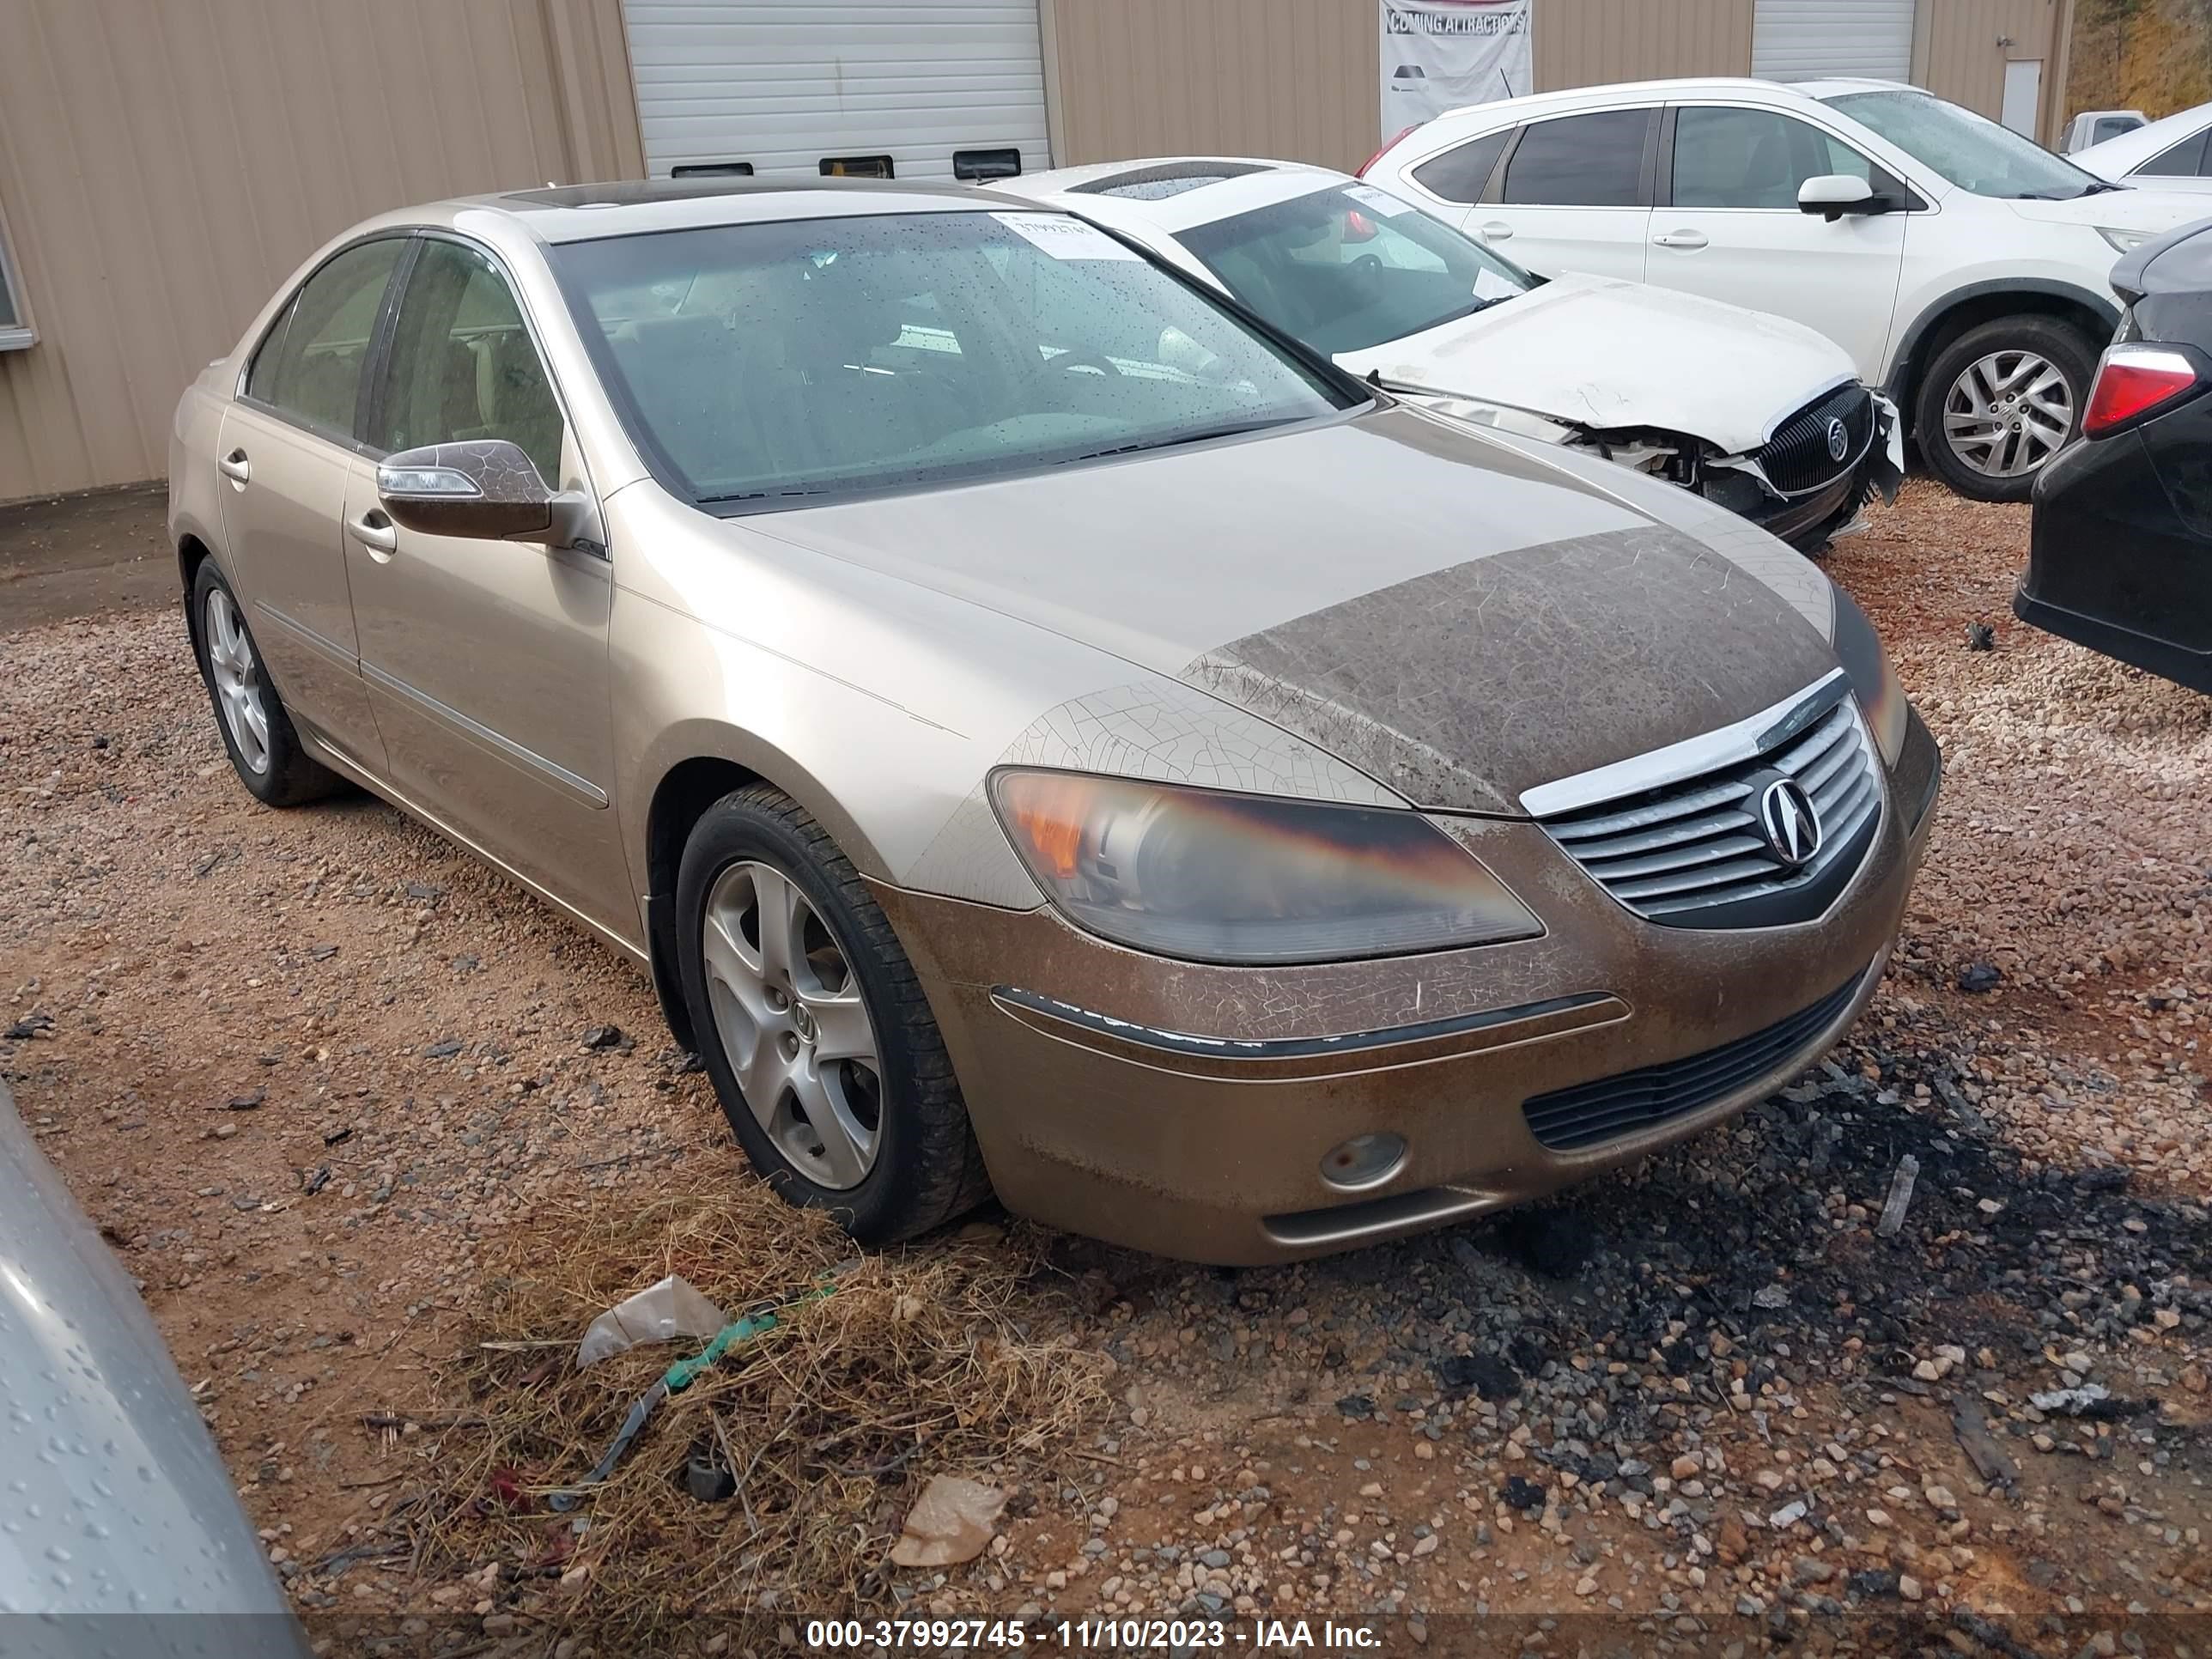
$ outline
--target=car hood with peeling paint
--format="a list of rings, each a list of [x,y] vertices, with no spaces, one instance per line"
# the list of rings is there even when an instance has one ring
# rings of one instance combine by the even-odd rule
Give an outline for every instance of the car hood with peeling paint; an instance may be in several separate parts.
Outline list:
[[[22,1125],[4,1085],[0,1085],[0,1619],[12,1626],[0,1649],[33,1658],[111,1651],[160,1659],[303,1659],[307,1646],[198,1410],[137,1292]]]
[[[1765,443],[1781,421],[1856,374],[1847,353],[1824,335],[1786,319],[1670,289],[1589,275],[1565,275],[1474,313],[1371,349],[1337,355],[1339,366],[1407,390],[1508,406],[1563,422],[1601,430],[1652,428],[1701,439],[1725,454],[1741,453]]]
[[[1517,814],[1524,789],[1729,725],[1832,672],[1832,588],[1814,567],[1773,538],[1688,493],[1595,459],[1497,435],[1403,403],[1310,425],[981,484],[763,515],[731,522],[732,538],[766,538],[937,591],[1197,688],[1331,752],[1416,804],[1437,810]],[[951,726],[957,710],[915,709]]]

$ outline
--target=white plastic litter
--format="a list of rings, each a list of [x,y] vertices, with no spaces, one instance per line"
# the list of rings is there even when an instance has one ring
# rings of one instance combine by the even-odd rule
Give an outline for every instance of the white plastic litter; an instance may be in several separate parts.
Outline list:
[[[2105,1385],[2092,1382],[2080,1387],[2033,1393],[2030,1396],[2030,1403],[2038,1410],[2045,1413],[2079,1415],[2112,1397]]]
[[[728,1322],[725,1315],[685,1279],[673,1274],[631,1296],[597,1316],[588,1327],[577,1352],[576,1363],[580,1370],[641,1344],[669,1341],[679,1337],[712,1338]]]

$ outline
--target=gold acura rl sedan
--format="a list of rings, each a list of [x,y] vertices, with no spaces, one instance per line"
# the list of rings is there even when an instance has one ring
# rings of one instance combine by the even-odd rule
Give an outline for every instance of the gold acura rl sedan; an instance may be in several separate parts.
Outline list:
[[[864,1242],[911,1237],[983,1200],[1127,1245],[1221,1263],[1280,1261],[1405,1234],[1553,1190],[1727,1118],[1785,1082],[1833,1043],[1872,995],[1896,931],[1938,790],[1939,756],[1864,617],[1819,571],[1760,531],[1662,482],[1396,402],[1082,220],[953,188],[681,184],[565,188],[450,202],[368,221],[318,252],[184,396],[174,419],[169,508],[193,645],[240,780],[272,806],[359,783],[462,842],[649,967],[676,1036],[696,1049],[750,1158],[793,1201],[829,1208]]]

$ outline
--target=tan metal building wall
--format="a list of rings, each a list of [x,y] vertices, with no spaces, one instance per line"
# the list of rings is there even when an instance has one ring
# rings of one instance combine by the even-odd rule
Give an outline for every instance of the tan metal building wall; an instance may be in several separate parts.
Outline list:
[[[1376,0],[1042,0],[1052,150],[1060,164],[1177,153],[1241,154],[1301,160],[1347,169],[1357,167],[1377,145],[1381,35]],[[1531,64],[1539,89],[1672,76],[1748,73],[1753,0],[1535,0]]]
[[[409,201],[480,190],[643,174],[643,154],[618,0],[0,0],[0,221],[11,241],[38,344],[0,354],[0,501],[158,476],[164,470],[168,416],[185,380],[228,347],[272,286],[316,245],[360,216]],[[1379,32],[1375,0],[1039,0],[1053,153],[1062,164],[1161,153],[1247,153],[1354,167],[1378,143]],[[1657,76],[1747,73],[1755,0],[1536,0],[1532,57],[1540,89]],[[1915,80],[1994,117],[2008,58],[2044,60],[2041,135],[2052,139],[2062,123],[2073,0],[1919,0]]]
[[[1048,112],[1054,158],[1061,164],[1171,154],[1237,154],[1300,160],[1345,168],[1356,167],[1377,145],[1381,39],[1375,0],[1042,0]]]
[[[1534,0],[1532,70],[1538,90],[1551,90],[1622,81],[1749,73],[1754,0]]]
[[[2047,144],[2057,142],[2067,117],[2065,102],[2074,0],[1920,0],[1916,17],[1913,64],[1915,82],[1996,119],[2002,107],[2006,62],[2039,60],[2043,64],[2036,136]]]
[[[1375,0],[1042,0],[1053,154],[1062,165],[1165,153],[1224,153],[1281,156],[1342,167],[1356,167],[1378,142],[1379,26]],[[1536,88],[1547,90],[1623,80],[1749,74],[1756,0],[1534,0],[1532,59]],[[1917,83],[1994,118],[2001,107],[2004,62],[2008,58],[2045,60],[2040,136],[2053,139],[2062,122],[2066,51],[2074,0],[1919,0],[1914,62]]]
[[[0,355],[0,501],[159,476],[166,470],[167,421],[183,385],[226,349],[276,283],[323,240],[371,212],[454,193],[641,174],[643,164],[626,48],[613,0],[0,0],[0,200],[38,343]]]

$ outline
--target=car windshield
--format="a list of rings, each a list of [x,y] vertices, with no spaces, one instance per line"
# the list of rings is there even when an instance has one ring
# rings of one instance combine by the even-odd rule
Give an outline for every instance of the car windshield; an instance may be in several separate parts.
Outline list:
[[[1417,333],[1527,291],[1536,279],[1448,227],[1374,186],[1352,183],[1320,191],[1177,233],[1177,239],[1257,314],[1316,349],[1333,354],[1364,349]]]
[[[2042,149],[2033,142],[1978,114],[1923,93],[1903,90],[1883,90],[1838,94],[1824,100],[1917,159],[1951,183],[1978,195],[2011,199],[2068,200],[2109,187],[2103,181]]]
[[[719,511],[744,512],[1077,462],[1328,416],[1358,399],[1200,293],[1085,222],[1046,211],[1006,211],[830,217],[617,237],[558,246],[553,255],[573,311],[635,437],[670,486]]]

